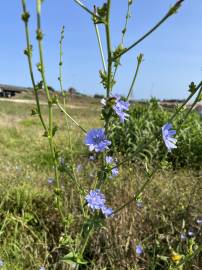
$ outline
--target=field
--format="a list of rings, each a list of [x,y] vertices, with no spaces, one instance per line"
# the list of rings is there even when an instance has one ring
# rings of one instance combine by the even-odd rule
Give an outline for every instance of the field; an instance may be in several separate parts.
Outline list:
[[[80,225],[80,211],[77,194],[65,169],[61,171],[62,187],[67,219],[65,230],[69,233],[64,236],[64,228],[54,204],[54,188],[50,181],[54,176],[47,138],[43,136],[43,131],[37,116],[31,116],[32,104],[17,103],[2,101],[0,105],[0,187],[1,191],[0,236],[0,259],[4,261],[2,269],[11,270],[38,269],[43,265],[48,269],[69,269],[67,264],[59,262],[60,257],[68,252],[68,247],[74,246]],[[201,163],[198,169],[193,169],[188,166],[184,166],[177,168],[162,166],[154,175],[151,183],[142,194],[140,206],[135,202],[113,217],[107,219],[104,227],[96,232],[91,239],[83,257],[92,263],[85,265],[80,269],[148,270],[169,269],[202,270],[202,251],[195,252],[202,241],[202,233],[201,226],[196,220],[202,217],[202,178]],[[67,133],[67,125],[63,113],[54,106],[54,117],[59,129],[54,138],[58,148],[58,155],[64,162],[64,167],[68,165],[71,151],[78,180],[89,191],[92,179],[95,175],[95,163],[89,161],[87,149],[83,143],[84,135],[72,122],[68,124],[71,128],[71,132]],[[145,179],[145,168],[140,163],[132,162],[120,167],[120,177],[113,180],[105,186],[105,194],[110,205],[116,208],[133,196]],[[101,123],[99,119],[100,111],[99,101],[92,98],[82,98],[78,99],[70,98],[68,112],[87,130],[94,127],[100,127]],[[141,243],[144,253],[139,257],[136,253],[136,246]],[[177,268],[177,264],[186,257],[186,263]],[[42,109],[47,115],[47,106],[43,104]],[[69,141],[70,137],[72,141],[72,149],[69,148]],[[186,233],[186,239],[182,238]],[[181,256],[179,260],[175,256]],[[121,155],[118,151],[117,155]]]

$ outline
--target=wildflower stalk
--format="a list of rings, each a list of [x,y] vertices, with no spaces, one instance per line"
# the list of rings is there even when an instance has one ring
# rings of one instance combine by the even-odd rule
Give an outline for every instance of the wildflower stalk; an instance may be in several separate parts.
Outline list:
[[[99,47],[101,59],[102,61],[103,68],[105,72],[107,71],[106,66],[104,55],[103,51],[102,42],[100,36],[100,34],[98,26],[95,21],[94,19],[94,25],[96,33],[96,35]],[[96,10],[94,7],[95,12],[94,10],[95,14],[96,14]]]
[[[65,118],[67,126],[68,142],[69,147],[70,159],[71,160],[70,164],[72,171],[71,177],[74,182],[76,185],[77,190],[79,194],[80,199],[80,203],[83,215],[84,215],[85,218],[85,213],[84,209],[83,204],[81,193],[81,187],[79,184],[79,182],[77,176],[75,172],[73,157],[72,144],[70,129],[70,127],[68,119],[70,117],[73,122],[76,121],[69,115],[70,116],[66,116],[68,115],[65,110],[63,112],[65,111]],[[66,97],[63,86],[62,74],[63,60],[62,58],[63,54],[63,49],[64,31],[64,25],[62,28],[61,35],[59,43],[59,59],[60,57],[59,64],[59,76],[58,78],[60,86],[60,89],[63,96],[63,108],[65,108],[66,104]]]
[[[127,10],[125,18],[125,23],[122,31],[121,40],[121,45],[123,48],[124,43],[124,39],[127,31],[127,27],[130,16],[131,10],[132,1],[128,1],[127,8]],[[113,76],[113,80],[115,79],[116,73],[119,65],[116,65],[116,66],[114,70]]]
[[[128,22],[130,17],[131,9],[132,1],[130,1],[128,0],[127,8],[127,12],[126,14],[124,27],[122,31],[121,43],[123,46],[125,36],[127,29]]]
[[[61,35],[59,43],[60,48],[59,59],[60,57],[59,62],[59,76],[58,78],[60,86],[60,90],[63,96],[63,105],[65,108],[65,94],[63,86],[62,71],[63,62],[62,59],[63,51],[62,49],[64,37],[64,31],[65,27],[63,26],[61,31]]]
[[[141,42],[150,35],[160,26],[170,17],[175,14],[180,7],[183,1],[185,0],[178,0],[174,6],[169,9],[169,10],[161,20],[153,27],[141,37],[127,48],[124,49],[120,54],[113,58],[115,59],[119,57],[120,58],[121,56],[129,51],[139,44]]]
[[[140,54],[137,58],[137,64],[135,73],[130,87],[128,94],[126,98],[126,100],[129,100],[130,96],[131,97],[134,87],[135,82],[137,77],[140,66],[143,60],[143,54]]]
[[[148,178],[145,182],[133,197],[125,203],[115,210],[113,211],[113,215],[117,214],[119,212],[124,209],[124,208],[129,206],[132,202],[136,201],[147,186],[149,185],[153,178],[152,178],[156,172],[158,168],[156,168],[156,169],[151,172],[153,173],[151,173],[147,176]]]
[[[57,99],[56,104],[60,109],[68,118],[72,120],[73,123],[74,121],[74,124],[78,127],[85,133],[87,133],[87,131],[74,119],[69,115],[59,102]]]
[[[35,82],[33,70],[32,59],[32,46],[30,42],[29,28],[28,26],[29,14],[26,8],[26,0],[22,0],[22,6],[23,10],[22,19],[24,21],[25,27],[26,42],[27,48],[25,49],[25,53],[27,57],[28,61],[30,75],[35,96],[36,103],[37,109],[37,113],[44,128],[45,132],[47,131],[47,128],[41,112],[40,102],[39,99],[38,92],[38,88]]]
[[[42,79],[48,102],[48,107],[49,123],[48,134],[47,134],[53,163],[54,167],[54,172],[56,183],[56,188],[57,188],[55,192],[56,204],[59,211],[61,215],[62,220],[64,220],[64,218],[63,213],[61,208],[60,187],[58,167],[58,165],[55,150],[53,143],[53,115],[52,108],[53,104],[48,87],[46,81],[44,64],[43,55],[43,49],[42,45],[43,35],[41,28],[41,0],[37,0],[37,36],[36,36],[38,43],[40,62],[40,71]]]
[[[191,92],[191,93],[188,97],[183,103],[176,111],[169,120],[169,122],[172,122],[176,116],[183,108],[196,93],[202,86],[202,81],[195,87],[195,91]]]
[[[95,14],[89,9],[79,0],[74,0],[75,4],[76,3],[83,9],[88,13],[99,20],[99,21],[103,20],[99,17],[101,16],[99,16],[96,14]]]
[[[199,100],[202,93],[202,86],[201,86],[197,95],[194,101],[187,112],[183,118],[183,120],[179,125],[177,129],[181,129],[180,128],[187,118],[191,112],[193,108],[194,108],[196,104]]]
[[[111,87],[111,83],[112,67],[112,52],[111,45],[110,28],[110,14],[111,4],[111,0],[108,0],[107,3],[107,15],[105,27],[106,36],[107,44],[108,61],[108,65],[107,88],[107,96],[108,98],[110,93]]]

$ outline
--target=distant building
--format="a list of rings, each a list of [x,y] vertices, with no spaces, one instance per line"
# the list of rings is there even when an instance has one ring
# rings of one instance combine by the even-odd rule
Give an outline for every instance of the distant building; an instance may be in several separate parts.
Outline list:
[[[19,87],[10,85],[0,84],[0,97],[4,97],[9,98],[16,95],[16,93],[21,93],[22,91],[26,91],[29,89],[24,87]]]

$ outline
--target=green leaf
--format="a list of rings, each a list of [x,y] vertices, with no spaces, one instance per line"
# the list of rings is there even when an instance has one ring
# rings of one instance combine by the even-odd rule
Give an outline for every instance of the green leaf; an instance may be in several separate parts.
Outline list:
[[[83,259],[83,257],[79,254],[73,253],[75,252],[71,252],[69,253],[63,257],[62,261],[65,263],[69,264],[70,265],[78,264],[79,265],[84,265],[88,263],[87,261]]]

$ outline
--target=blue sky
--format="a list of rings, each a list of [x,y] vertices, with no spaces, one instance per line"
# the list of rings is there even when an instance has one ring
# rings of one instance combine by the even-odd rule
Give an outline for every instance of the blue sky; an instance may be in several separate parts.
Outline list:
[[[144,60],[137,81],[135,89],[135,98],[149,98],[153,96],[160,98],[185,98],[187,94],[187,87],[191,81],[199,82],[202,77],[202,0],[186,0],[179,12],[171,18],[154,33],[135,48],[127,55],[122,57],[122,65],[117,74],[117,83],[114,89],[114,93],[127,94],[136,64],[136,58],[139,53],[144,53]],[[104,90],[100,84],[99,71],[102,67],[94,28],[90,18],[84,11],[71,0],[45,0],[42,8],[43,20],[44,44],[46,73],[48,84],[52,85],[55,89],[59,89],[58,79],[59,41],[61,26],[65,25],[63,80],[66,89],[72,86],[81,92],[88,94],[103,94]],[[1,38],[0,47],[0,83],[11,84],[22,86],[31,86],[27,62],[23,52],[25,45],[24,26],[20,18],[22,9],[20,0],[1,1],[0,34]],[[124,45],[128,46],[158,21],[175,1],[171,0],[135,0],[132,9],[132,17],[129,23]],[[121,32],[124,23],[127,5],[127,0],[112,0],[112,10],[111,23],[113,49],[120,43]],[[33,60],[34,64],[39,63],[37,45],[35,41],[36,20],[34,0],[27,0],[27,5],[31,14],[30,27],[32,43],[34,47]],[[85,0],[83,1],[90,9],[95,4],[101,6],[104,0]],[[106,39],[101,25],[100,29],[103,40]],[[39,73],[35,70],[36,78],[39,79]]]

